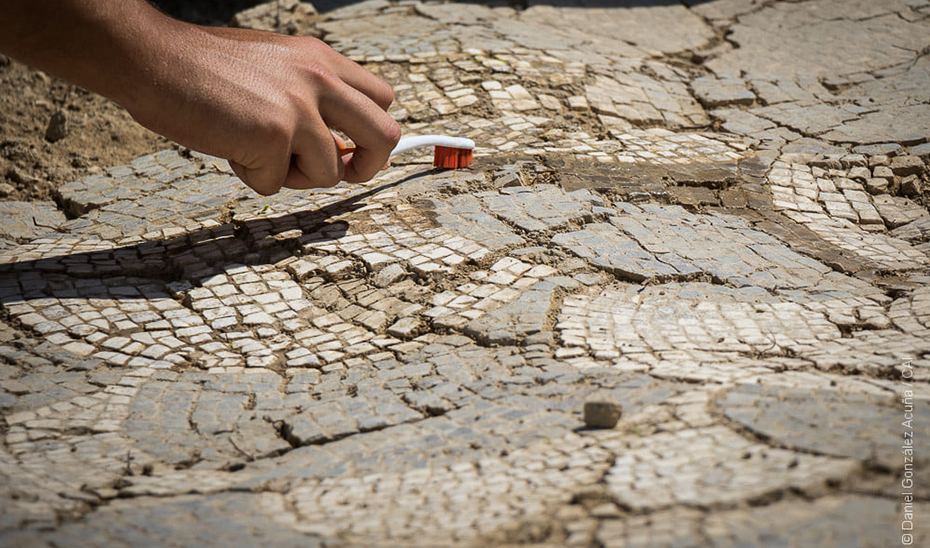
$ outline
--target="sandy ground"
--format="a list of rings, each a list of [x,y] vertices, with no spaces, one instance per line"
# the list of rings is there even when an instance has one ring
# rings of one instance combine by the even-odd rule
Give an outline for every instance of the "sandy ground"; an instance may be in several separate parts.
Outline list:
[[[0,60],[0,140],[0,197],[19,200],[48,200],[53,188],[111,165],[118,165],[147,152],[170,146],[168,141],[138,125],[123,109],[111,101],[3,56]],[[53,142],[45,135],[55,112],[62,112],[66,120],[66,129],[63,137]]]
[[[137,124],[126,111],[112,101],[4,56],[0,54],[0,199],[33,201],[51,199],[54,187],[80,178],[106,167],[123,164],[143,154],[173,146],[171,142]],[[236,12],[259,3],[255,0],[161,0],[156,3],[166,12],[182,19],[200,24],[220,25],[229,21]],[[66,129],[61,139],[48,139],[46,133],[55,112],[62,112],[66,120]]]

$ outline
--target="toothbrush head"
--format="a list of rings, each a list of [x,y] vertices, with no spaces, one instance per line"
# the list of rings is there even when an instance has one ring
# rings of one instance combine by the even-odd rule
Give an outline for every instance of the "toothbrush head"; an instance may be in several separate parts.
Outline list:
[[[469,148],[460,148],[441,146],[436,146],[434,150],[434,157],[433,166],[451,169],[456,169],[468,167],[473,162],[473,149]]]

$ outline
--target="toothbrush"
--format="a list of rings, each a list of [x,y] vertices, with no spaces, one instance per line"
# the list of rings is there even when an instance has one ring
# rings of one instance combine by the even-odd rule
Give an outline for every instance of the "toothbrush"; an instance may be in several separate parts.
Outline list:
[[[437,167],[454,169],[468,167],[473,160],[473,151],[476,145],[472,139],[439,135],[408,136],[401,138],[390,154],[391,157],[414,148],[429,146],[435,147],[433,165]],[[341,156],[354,151],[355,146],[339,146],[338,151]]]

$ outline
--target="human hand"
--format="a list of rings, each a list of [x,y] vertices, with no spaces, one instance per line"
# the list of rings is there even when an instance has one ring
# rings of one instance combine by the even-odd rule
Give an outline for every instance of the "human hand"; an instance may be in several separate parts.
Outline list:
[[[195,150],[228,159],[233,170],[249,186],[262,195],[272,195],[283,187],[300,189],[331,186],[342,180],[361,182],[372,178],[385,164],[401,133],[398,125],[386,112],[394,97],[389,85],[315,38],[299,38],[252,30],[198,27],[171,20],[173,31],[162,36],[176,38],[166,43],[161,58],[153,57],[154,66],[147,70],[144,82],[121,102],[141,124]],[[355,143],[355,152],[339,157],[336,140],[329,128],[339,129]]]
[[[174,20],[158,11],[145,0],[59,0],[50,3],[31,0],[5,0],[0,6],[0,50],[117,101],[145,126],[192,149],[228,159],[234,170],[247,185],[266,196],[286,187],[298,189],[331,186],[343,179],[353,182],[369,180],[385,164],[401,133],[398,124],[385,113],[394,96],[389,85],[314,38],[299,38],[252,30],[202,27]],[[355,142],[355,151],[340,158],[332,128],[341,130]]]

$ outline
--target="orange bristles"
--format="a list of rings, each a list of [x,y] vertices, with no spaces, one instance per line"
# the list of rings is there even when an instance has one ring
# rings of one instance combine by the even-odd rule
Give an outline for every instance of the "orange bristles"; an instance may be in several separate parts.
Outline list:
[[[455,169],[468,167],[473,160],[473,149],[456,148],[441,146],[436,146],[434,150],[434,157],[433,166],[451,169]]]

